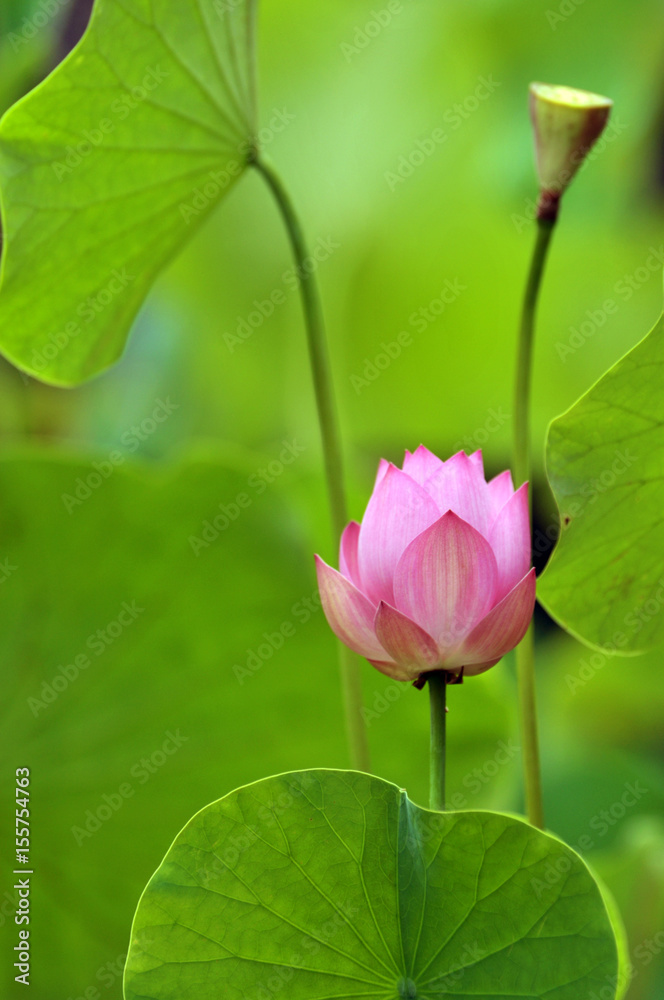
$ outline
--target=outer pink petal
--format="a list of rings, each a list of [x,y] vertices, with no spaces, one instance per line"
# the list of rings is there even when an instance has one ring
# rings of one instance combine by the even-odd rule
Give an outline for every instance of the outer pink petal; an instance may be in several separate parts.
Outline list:
[[[499,603],[479,622],[468,636],[453,653],[448,661],[456,667],[464,666],[464,673],[472,674],[481,672],[497,661],[519,643],[525,634],[533,614],[536,590],[535,570],[531,569],[506,597]],[[482,669],[473,669],[480,665]]]
[[[368,662],[382,673],[398,681],[412,681],[416,680],[418,675],[411,672],[403,668],[392,662],[372,660]]]
[[[318,556],[316,556],[316,568],[322,604],[328,623],[339,639],[350,648],[361,655],[371,659],[386,660],[390,659],[376,637],[373,626],[375,609],[362,593],[340,573],[329,566]]]
[[[530,523],[528,493],[528,484],[524,483],[510,498],[498,514],[489,532],[489,540],[497,561],[499,576],[499,593],[501,597],[509,593],[524,576],[532,564]]]
[[[464,676],[477,676],[485,672],[500,661],[501,657],[481,664],[473,664],[464,668],[463,672]]]
[[[441,664],[442,658],[437,646],[432,637],[413,621],[394,608],[382,601],[376,613],[374,624],[375,632],[379,640],[395,662],[405,669],[414,679],[421,672],[433,669]]]
[[[494,604],[498,572],[495,557],[489,544],[477,530],[452,512],[448,512],[433,525],[420,534],[408,547],[399,561],[395,574],[396,607],[419,624],[432,636],[443,652],[454,649]]]
[[[340,572],[348,579],[359,589],[361,589],[361,585],[358,566],[358,554],[357,556],[360,527],[359,522],[351,521],[345,528],[342,534],[340,542],[340,554],[339,558]]]
[[[396,565],[406,546],[419,534],[441,516],[435,504],[422,487],[395,466],[390,465],[381,482],[372,495],[362,522],[359,539],[358,556],[359,571],[363,592],[377,605],[381,599],[394,605],[393,586],[393,576]]]
[[[459,452],[447,461],[426,483],[426,489],[435,501],[441,513],[451,510],[486,537],[492,518],[487,487],[483,474],[476,462],[471,460],[464,452]]]
[[[510,470],[505,470],[487,483],[491,507],[494,517],[498,514],[501,509],[514,493],[514,487]]]
[[[484,479],[484,471],[482,450],[479,449],[469,455],[470,461],[474,463],[478,467],[482,474]]]
[[[403,471],[407,474],[419,484],[423,486],[439,469],[443,467],[444,463],[424,446],[420,445],[414,453],[406,452],[403,464]]]
[[[378,486],[381,482],[385,475],[391,463],[385,459],[381,458],[379,461],[377,472],[374,484],[374,492]]]

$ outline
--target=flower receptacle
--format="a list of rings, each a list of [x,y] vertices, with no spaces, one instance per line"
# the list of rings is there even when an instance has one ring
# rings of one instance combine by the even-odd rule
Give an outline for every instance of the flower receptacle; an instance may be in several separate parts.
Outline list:
[[[531,84],[529,90],[530,114],[535,136],[536,165],[540,185],[539,218],[555,220],[562,195],[607,124],[612,106],[610,99],[593,93],[564,86],[557,86],[535,82]]]

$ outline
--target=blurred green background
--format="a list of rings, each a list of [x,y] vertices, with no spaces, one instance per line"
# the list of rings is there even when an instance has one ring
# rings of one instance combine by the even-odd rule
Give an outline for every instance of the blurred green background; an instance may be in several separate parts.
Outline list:
[[[52,390],[0,364],[0,623],[5,671],[2,727],[3,863],[0,913],[6,997],[21,995],[7,960],[13,946],[11,791],[15,767],[33,769],[33,982],[34,1000],[118,1000],[131,917],[140,892],[179,828],[203,804],[268,773],[310,766],[347,766],[334,643],[315,601],[314,550],[333,561],[318,436],[297,294],[283,278],[291,263],[277,213],[258,177],[247,176],[160,279],[136,323],[125,357],[113,370],[75,391]],[[615,99],[613,124],[566,197],[541,306],[534,383],[538,550],[555,520],[544,478],[542,455],[546,425],[651,328],[661,309],[664,250],[664,8],[661,2],[497,0],[476,1],[264,0],[260,16],[261,120],[288,123],[265,142],[299,205],[311,242],[329,248],[320,269],[354,513],[362,516],[379,455],[395,460],[422,441],[441,456],[482,446],[490,473],[508,465],[515,327],[533,237],[534,175],[525,90],[532,79],[592,89]],[[661,656],[612,660],[567,638],[542,616],[538,621],[538,671],[547,821],[550,829],[581,850],[614,892],[626,923],[633,965],[629,1000],[664,997],[664,782]],[[519,810],[522,804],[513,665],[509,657],[495,669],[450,691],[450,799],[458,807]],[[374,770],[425,803],[427,780],[427,697],[363,666]],[[6,108],[57,63],[85,14],[85,4],[12,0],[0,9],[0,103]],[[190,541],[243,491],[252,503],[202,547]],[[124,602],[136,609],[130,625],[116,624]],[[286,297],[271,313],[263,305],[277,289]],[[299,456],[286,465],[280,458],[286,441]],[[430,135],[439,127],[447,137],[431,151]],[[177,752],[164,752],[163,743],[179,732]],[[620,304],[612,316],[601,311],[607,298]],[[104,478],[115,450],[124,460]]]

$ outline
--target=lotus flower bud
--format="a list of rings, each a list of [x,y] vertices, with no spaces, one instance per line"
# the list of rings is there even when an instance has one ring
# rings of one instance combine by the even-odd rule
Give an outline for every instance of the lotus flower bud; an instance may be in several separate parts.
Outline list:
[[[609,99],[592,93],[563,86],[555,86],[534,82],[530,86],[530,113],[535,136],[536,161],[540,187],[540,200],[537,217],[555,220],[561,195],[569,184],[589,151],[601,134],[609,118],[612,103]]]
[[[406,452],[402,470],[381,459],[374,489],[361,524],[352,521],[343,532],[340,547],[340,570],[336,571],[316,556],[321,601],[329,624],[339,639],[385,674],[399,681],[418,681],[423,673],[439,670],[474,676],[494,665],[525,636],[535,603],[535,571],[531,567],[531,545],[527,483],[515,491],[509,470],[486,482],[480,451],[469,456],[462,452],[443,462],[421,445],[414,453]]]

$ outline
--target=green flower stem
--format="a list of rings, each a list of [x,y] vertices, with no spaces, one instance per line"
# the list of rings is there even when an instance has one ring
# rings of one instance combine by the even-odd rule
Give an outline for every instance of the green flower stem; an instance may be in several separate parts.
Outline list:
[[[514,405],[514,453],[513,468],[516,487],[531,479],[530,441],[530,402],[532,359],[537,303],[549,247],[555,224],[555,216],[538,217],[537,237],[526,287],[521,320]],[[528,818],[532,825],[540,828],[544,826],[536,705],[534,635],[532,622],[526,635],[516,650],[524,771],[526,807]],[[532,511],[532,485],[530,495]]]
[[[447,673],[443,671],[432,671],[427,676],[430,699],[430,798],[429,805],[431,810],[445,811],[445,777],[446,755],[446,699]]]
[[[289,237],[298,275],[323,451],[326,478],[334,536],[337,543],[347,522],[347,514],[340,435],[338,427],[326,337],[320,298],[314,273],[305,265],[310,258],[302,229],[291,199],[275,169],[257,154],[252,160],[252,164],[265,180],[277,203]],[[340,643],[339,657],[350,752],[353,765],[357,770],[370,771],[368,744],[363,712],[359,658]]]
[[[514,468],[515,484],[517,488],[524,482],[530,479],[530,398],[532,358],[537,302],[549,247],[555,224],[555,219],[538,219],[537,237],[526,287],[522,310],[514,405]]]

